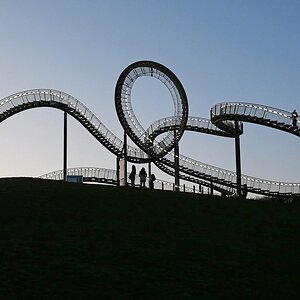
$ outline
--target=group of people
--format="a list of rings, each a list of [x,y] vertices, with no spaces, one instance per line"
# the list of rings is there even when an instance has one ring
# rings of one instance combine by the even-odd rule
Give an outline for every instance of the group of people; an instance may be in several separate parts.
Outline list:
[[[144,167],[143,166],[139,173],[140,183],[140,187],[145,187],[147,175],[147,173]],[[132,165],[132,169],[130,174],[129,177],[129,178],[131,182],[131,186],[135,186],[136,173],[136,169],[135,165]],[[149,178],[149,188],[154,188],[154,182],[156,179],[155,175],[153,174],[151,174]]]

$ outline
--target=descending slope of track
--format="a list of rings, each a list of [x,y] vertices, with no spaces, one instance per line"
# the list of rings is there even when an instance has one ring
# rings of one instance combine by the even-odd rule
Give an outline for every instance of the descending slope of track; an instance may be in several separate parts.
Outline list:
[[[161,169],[170,175],[174,175],[175,159],[172,149],[175,143],[179,141],[184,131],[188,130],[227,137],[234,137],[234,122],[238,121],[240,135],[242,131],[242,122],[249,122],[270,127],[300,136],[300,129],[291,125],[290,112],[285,111],[261,105],[246,103],[220,103],[211,108],[211,121],[206,119],[188,116],[188,106],[186,96],[181,83],[173,73],[162,65],[152,62],[144,61],[132,64],[122,72],[116,86],[116,107],[119,118],[123,127],[132,140],[137,144],[139,148],[127,146],[127,158],[129,162],[142,163],[152,161]],[[103,125],[101,121],[83,104],[73,97],[61,91],[46,89],[35,89],[17,93],[0,100],[0,123],[15,114],[28,109],[40,107],[51,107],[65,111],[79,122],[103,145],[111,152],[117,156],[121,156],[123,151],[124,143]],[[130,101],[130,92],[136,79],[141,76],[150,76],[162,81],[171,93],[174,103],[174,116],[168,117],[155,122],[149,128],[145,129],[140,125],[133,112]],[[236,185],[236,176],[235,172],[230,171],[206,164],[179,154],[179,169],[181,178],[192,182],[210,186],[212,182],[215,189],[229,194],[234,192]],[[300,195],[300,183],[279,182],[242,175],[242,184],[247,184],[249,191],[259,194],[270,195]],[[158,137],[163,133],[163,139]]]
[[[219,103],[212,107],[211,112],[211,119],[214,124],[220,128],[224,128],[224,125],[231,121],[237,120],[262,125],[284,131],[297,136],[300,137],[300,122],[297,120],[297,126],[293,126],[291,120],[291,113],[283,110],[258,104],[247,103],[229,102],[224,103]]]
[[[91,167],[77,167],[73,168],[67,168],[67,176],[82,176],[83,182],[96,182],[109,184],[116,185],[117,183],[117,174],[116,170],[103,168]],[[174,183],[170,182],[160,179],[156,179],[154,183],[154,188],[158,189],[167,190],[174,190]],[[63,170],[57,170],[40,176],[40,178],[44,179],[57,180],[63,180],[64,177]],[[190,192],[192,193],[199,192],[203,192],[194,186],[194,188],[189,188],[182,184],[179,188],[180,191]],[[129,172],[127,175],[129,176]]]

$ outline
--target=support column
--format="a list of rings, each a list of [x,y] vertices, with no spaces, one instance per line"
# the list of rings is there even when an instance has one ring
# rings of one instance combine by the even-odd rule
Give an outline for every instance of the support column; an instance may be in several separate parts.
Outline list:
[[[241,195],[241,163],[240,144],[240,137],[238,125],[238,121],[235,121],[235,145],[236,163],[236,174],[237,178],[236,179],[237,189],[237,193],[240,197]]]
[[[117,186],[120,186],[120,158],[118,155],[116,158],[116,172]]]
[[[66,181],[67,179],[67,113],[68,112],[64,111],[64,131],[63,144],[64,142],[63,149],[63,180]]]
[[[148,166],[148,177],[149,179],[152,173],[151,166],[151,161],[149,161]],[[150,157],[149,156],[149,158],[150,158]]]
[[[179,177],[179,145],[177,141],[175,140],[176,138],[176,130],[174,130],[174,138],[175,142],[174,151],[174,159],[175,169],[174,167],[175,175],[175,191],[179,191],[180,180]]]
[[[127,135],[125,131],[124,132],[124,175],[123,173],[124,177],[124,185],[127,186]]]

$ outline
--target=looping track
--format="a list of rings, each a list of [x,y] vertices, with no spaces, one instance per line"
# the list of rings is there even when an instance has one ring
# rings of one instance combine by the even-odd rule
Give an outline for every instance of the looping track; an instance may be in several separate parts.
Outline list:
[[[151,157],[157,159],[161,158],[173,148],[175,143],[179,141],[183,134],[185,129],[188,116],[188,103],[186,94],[181,83],[174,73],[164,66],[155,62],[149,61],[139,61],[128,66],[120,75],[115,88],[115,106],[119,120],[125,131],[138,147],[142,149]],[[148,130],[144,129],[136,117],[131,105],[131,91],[135,82],[138,78],[145,76],[149,76],[157,79],[163,83],[169,91],[172,97],[174,105],[174,116],[172,119],[172,125],[176,128],[175,133],[169,130],[165,132],[169,133],[161,140],[159,142],[154,139],[156,135],[151,126]]]
[[[211,120],[188,116],[188,105],[184,90],[178,78],[169,70],[160,64],[146,61],[133,64],[123,71],[116,85],[116,109],[122,125],[133,141],[137,144],[139,148],[127,146],[127,161],[138,163],[144,163],[149,161],[149,157],[161,169],[170,175],[174,175],[174,154],[172,150],[175,141],[180,139],[184,130],[188,130],[226,137],[233,137],[234,121],[239,121],[241,125],[240,129],[242,134],[242,122],[249,122],[274,128],[300,137],[299,120],[296,128],[291,125],[290,112],[258,104],[229,102],[216,104],[211,110]],[[123,141],[117,137],[83,104],[72,96],[60,91],[47,89],[34,89],[17,93],[0,100],[0,122],[24,110],[40,107],[51,107],[65,111],[79,122],[104,146],[111,152],[117,156],[122,156]],[[155,122],[147,129],[142,128],[131,110],[130,99],[130,91],[135,80],[141,76],[151,76],[163,81],[171,93],[174,102],[175,116],[162,119]],[[234,193],[236,186],[236,173],[200,162],[184,156],[180,154],[179,161],[180,178],[209,187],[212,182],[216,190],[230,194]],[[266,195],[300,195],[300,183],[282,182],[268,180],[242,175],[241,178],[242,184],[247,184],[249,192]],[[161,133],[165,133],[163,140],[155,143],[155,138]],[[124,107],[130,108],[124,114]],[[176,130],[175,140],[174,141],[174,130]],[[138,126],[132,126],[134,121]]]

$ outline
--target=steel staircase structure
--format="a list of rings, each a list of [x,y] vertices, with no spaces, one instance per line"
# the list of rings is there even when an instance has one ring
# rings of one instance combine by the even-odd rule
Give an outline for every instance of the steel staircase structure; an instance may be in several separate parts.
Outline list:
[[[297,126],[293,126],[291,121],[290,112],[258,104],[233,102],[225,102],[214,105],[211,109],[211,120],[188,116],[188,106],[186,96],[180,89],[184,89],[175,75],[163,66],[156,63],[146,61],[133,64],[123,71],[117,83],[115,97],[120,99],[119,103],[116,99],[116,109],[120,120],[126,132],[138,147],[126,146],[127,160],[133,163],[143,163],[152,162],[163,171],[174,176],[176,168],[175,159],[179,161],[177,168],[182,179],[208,187],[212,185],[219,192],[227,194],[233,194],[237,186],[236,172],[223,169],[180,155],[173,154],[174,144],[179,141],[185,130],[220,136],[227,138],[233,138],[236,131],[234,123],[237,121],[239,125],[238,131],[241,135],[243,131],[242,122],[248,122],[277,129],[300,137],[300,122],[297,120]],[[105,147],[112,153],[119,157],[123,155],[124,149],[124,142],[113,134],[85,105],[75,98],[61,91],[50,89],[33,89],[11,95],[0,100],[0,122],[24,110],[42,107],[54,108],[66,112],[79,122]],[[146,129],[143,129],[134,115],[130,102],[130,91],[135,80],[141,76],[150,76],[162,80],[169,90],[174,100],[175,116],[164,118],[155,122]],[[265,195],[300,196],[300,183],[275,181],[258,178],[241,174],[241,183],[247,185],[249,192]],[[164,137],[161,140],[157,139],[162,133]]]
[[[96,183],[103,183],[111,185],[117,185],[117,175],[116,170],[104,168],[90,167],[76,167],[72,168],[67,168],[67,175],[74,176],[82,176],[83,182]],[[170,182],[160,179],[156,179],[154,183],[154,189],[169,190],[174,191],[174,183]],[[43,179],[58,180],[63,180],[63,170],[58,170],[43,175],[39,177]],[[201,190],[195,188],[185,187],[185,185],[181,185],[179,190],[183,192],[197,193],[201,193]],[[126,175],[129,176],[129,173]]]
[[[235,120],[252,123],[269,127],[289,133],[300,137],[300,122],[297,120],[297,126],[293,126],[291,120],[291,113],[283,110],[271,107],[258,104],[247,103],[233,102],[225,102],[217,104],[211,108],[211,120],[214,124],[220,128],[224,128],[224,124]]]

